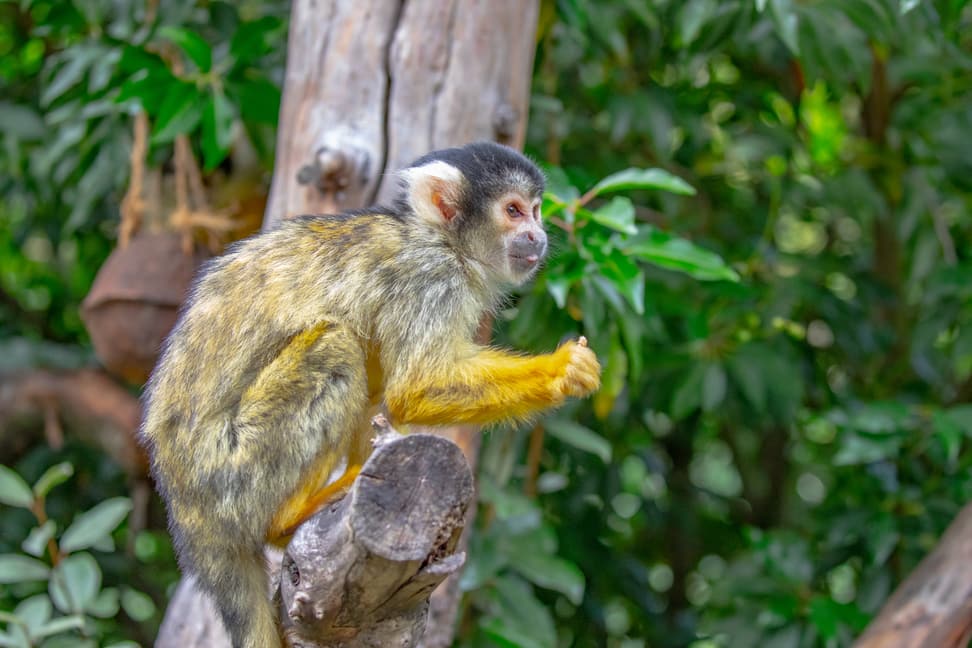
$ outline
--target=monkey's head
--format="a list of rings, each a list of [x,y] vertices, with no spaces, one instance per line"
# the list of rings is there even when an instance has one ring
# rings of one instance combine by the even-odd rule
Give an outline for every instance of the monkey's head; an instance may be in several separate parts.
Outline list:
[[[412,214],[442,232],[448,242],[456,248],[462,258],[477,263],[496,281],[518,285],[528,280],[538,269],[547,252],[547,237],[542,224],[541,207],[545,178],[537,166],[512,148],[489,142],[478,143],[432,152],[417,160],[402,173],[405,183],[403,199]]]

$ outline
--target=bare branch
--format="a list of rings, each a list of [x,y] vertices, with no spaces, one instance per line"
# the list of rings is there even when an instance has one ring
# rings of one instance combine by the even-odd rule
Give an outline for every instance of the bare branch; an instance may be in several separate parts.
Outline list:
[[[972,637],[972,540],[972,504],[967,504],[949,527],[934,550],[928,555],[899,587],[855,644],[855,648],[910,648],[916,646],[933,646],[937,648],[965,648]]]

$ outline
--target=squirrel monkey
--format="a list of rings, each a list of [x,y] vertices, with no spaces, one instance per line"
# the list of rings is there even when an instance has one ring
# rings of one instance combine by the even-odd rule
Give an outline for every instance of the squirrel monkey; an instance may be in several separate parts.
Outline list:
[[[512,149],[490,142],[432,152],[401,172],[402,189],[393,205],[334,215],[299,217],[241,242],[211,262],[196,283],[147,386],[142,437],[150,454],[153,472],[169,512],[170,528],[182,568],[195,574],[213,598],[236,648],[266,648],[284,643],[269,599],[263,544],[285,544],[297,526],[350,484],[370,450],[370,418],[384,402],[393,423],[433,425],[521,420],[572,397],[583,397],[598,389],[600,366],[583,338],[565,344],[549,355],[527,356],[475,344],[474,335],[483,312],[495,308],[509,287],[527,281],[536,271],[548,249],[540,209],[545,179],[535,165]],[[346,476],[328,486],[329,475],[346,456]]]

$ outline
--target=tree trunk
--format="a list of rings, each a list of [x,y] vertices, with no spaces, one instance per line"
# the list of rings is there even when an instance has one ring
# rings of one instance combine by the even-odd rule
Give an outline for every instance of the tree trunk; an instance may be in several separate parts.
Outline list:
[[[330,213],[390,200],[399,184],[395,172],[428,151],[478,140],[495,140],[521,149],[524,140],[539,6],[536,0],[399,0],[337,0],[330,2],[295,0],[292,7],[287,66],[277,140],[276,163],[263,229],[271,228],[281,219],[307,213]],[[197,603],[199,594],[183,582],[172,603],[160,634],[159,645],[220,646],[213,629],[221,630],[209,606]],[[423,643],[426,648],[444,648],[452,642],[460,592],[454,575],[432,594],[428,625]],[[464,426],[437,431],[458,444],[474,467],[480,441],[477,429]],[[182,629],[174,643],[164,643],[178,624]],[[387,583],[370,582],[373,596]],[[467,542],[464,537],[456,552],[461,553]],[[484,322],[484,335],[488,338],[489,322]],[[322,535],[328,530],[315,525]]]
[[[264,227],[269,228],[281,219],[305,213],[329,213],[389,200],[398,184],[394,173],[427,151],[484,139],[495,140],[521,149],[525,133],[538,6],[535,0],[501,0],[485,3],[474,0],[346,0],[329,3],[296,0],[293,6],[288,51],[288,61],[277,141],[276,164]]]

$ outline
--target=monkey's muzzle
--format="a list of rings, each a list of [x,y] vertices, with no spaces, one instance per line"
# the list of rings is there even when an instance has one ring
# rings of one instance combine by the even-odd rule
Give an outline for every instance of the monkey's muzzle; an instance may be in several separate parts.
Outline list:
[[[529,272],[537,268],[540,261],[544,258],[547,248],[547,236],[542,230],[529,230],[517,234],[510,243],[509,256],[514,270],[521,273]]]

